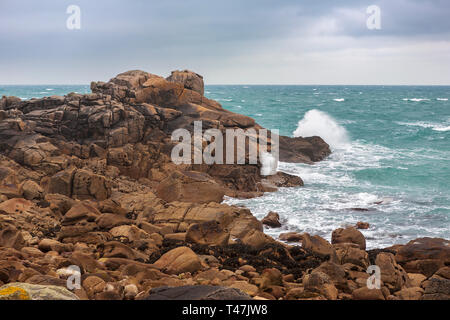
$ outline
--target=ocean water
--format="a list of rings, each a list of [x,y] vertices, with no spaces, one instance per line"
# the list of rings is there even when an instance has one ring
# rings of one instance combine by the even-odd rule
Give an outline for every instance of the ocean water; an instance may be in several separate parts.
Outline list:
[[[82,94],[91,93],[90,85],[0,85],[0,96],[16,96],[24,100],[35,98],[40,98],[48,96],[57,95],[61,96],[73,92]]]
[[[281,134],[291,136],[304,136],[319,135],[330,144],[333,152],[329,158],[313,165],[279,163],[279,170],[301,176],[306,186],[297,188],[283,188],[275,193],[268,193],[261,197],[247,200],[227,199],[227,203],[249,207],[257,218],[262,218],[271,210],[280,214],[283,225],[282,229],[265,229],[267,233],[277,238],[280,232],[294,231],[320,235],[329,240],[334,229],[361,221],[370,223],[370,229],[361,231],[366,236],[368,248],[377,248],[406,243],[410,240],[423,236],[450,238],[450,101],[450,87],[376,86],[207,86],[206,96],[219,101],[226,109],[253,117],[259,124],[270,129],[279,129]]]
[[[244,200],[227,198],[224,202],[248,207],[256,217],[263,218],[270,210],[280,213],[283,226],[279,229],[265,229],[267,233],[277,238],[280,232],[294,231],[320,235],[329,240],[334,229],[361,221],[370,222],[370,229],[361,231],[366,236],[368,248],[376,248],[405,243],[412,239],[424,236],[450,238],[450,101],[450,87],[380,86],[249,86],[206,86],[205,95],[220,102],[226,109],[253,117],[261,125],[270,129],[278,129],[282,135],[303,136],[319,135],[330,144],[333,152],[326,160],[312,165],[279,163],[279,170],[298,175],[304,180],[305,186],[296,188],[281,188],[277,193],[268,193],[258,198]],[[90,93],[89,86],[42,85],[38,86],[0,86],[0,95],[14,95],[25,99],[55,95],[63,95],[71,92]]]

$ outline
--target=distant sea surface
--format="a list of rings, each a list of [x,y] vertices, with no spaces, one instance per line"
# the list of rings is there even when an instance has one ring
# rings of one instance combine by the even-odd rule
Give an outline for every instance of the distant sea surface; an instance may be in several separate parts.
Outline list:
[[[64,95],[73,92],[83,94],[87,93],[91,93],[90,85],[0,85],[0,97],[4,95],[7,96],[16,96],[24,100],[34,98],[40,98],[53,95]]]
[[[267,233],[275,237],[282,232],[293,231],[317,234],[329,240],[334,229],[361,221],[370,223],[370,229],[361,231],[366,236],[368,248],[377,248],[404,243],[419,237],[439,237],[450,239],[450,101],[450,86],[291,86],[213,86],[205,87],[205,96],[218,101],[226,109],[252,117],[261,125],[270,129],[279,129],[281,134],[291,136],[306,136],[319,135],[330,144],[333,152],[329,158],[313,165],[279,163],[279,170],[298,175],[304,180],[305,186],[297,188],[281,188],[278,192],[266,194],[258,198],[242,200],[227,198],[225,203],[247,206],[257,218],[263,218],[270,210],[280,213],[283,226],[279,229],[265,229]],[[90,93],[89,85],[73,86],[45,85],[41,86],[0,86],[0,95],[14,95],[24,99],[54,95],[63,95],[71,92]]]

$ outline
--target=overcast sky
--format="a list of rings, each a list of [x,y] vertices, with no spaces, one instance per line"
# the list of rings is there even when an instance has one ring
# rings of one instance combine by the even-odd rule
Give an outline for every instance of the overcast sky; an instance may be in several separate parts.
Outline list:
[[[70,1],[62,0],[0,0],[0,84],[87,84],[94,80],[107,80],[118,73],[132,69],[139,69],[165,76],[175,69],[191,69],[203,75],[207,84],[450,84],[450,1],[446,0],[277,0],[183,0],[177,1],[121,0]],[[369,30],[366,25],[367,16],[366,10],[371,4],[381,7],[381,30]],[[65,12],[69,5],[78,5],[81,10],[81,30],[70,30],[65,26],[69,15]]]

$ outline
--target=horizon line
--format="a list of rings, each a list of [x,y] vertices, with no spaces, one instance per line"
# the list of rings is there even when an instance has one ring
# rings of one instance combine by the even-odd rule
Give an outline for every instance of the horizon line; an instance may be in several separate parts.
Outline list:
[[[449,84],[294,84],[290,83],[286,84],[269,83],[265,84],[263,83],[259,84],[251,83],[213,83],[211,84],[205,84],[205,88],[207,86],[450,86],[450,82]],[[70,84],[66,83],[58,84],[41,83],[33,84],[21,84],[0,84],[0,86],[89,86],[90,88],[90,84]]]

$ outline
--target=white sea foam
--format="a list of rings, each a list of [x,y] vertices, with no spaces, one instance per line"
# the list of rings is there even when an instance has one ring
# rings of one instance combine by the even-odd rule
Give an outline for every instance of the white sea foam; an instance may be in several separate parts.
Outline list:
[[[338,99],[333,99],[334,101],[339,102],[343,102],[346,100],[343,98],[336,98]]]
[[[407,126],[414,126],[419,127],[432,129],[434,131],[443,132],[450,131],[450,126],[449,126],[446,124],[427,123],[427,122],[420,121],[418,122],[396,122],[397,124]]]
[[[348,134],[345,128],[339,125],[336,120],[326,113],[317,109],[313,109],[305,113],[304,118],[299,121],[297,129],[293,133],[294,137],[304,136],[302,137],[319,136],[325,140],[333,149],[346,148],[349,144]]]
[[[430,204],[426,206],[409,198],[404,194],[388,189],[379,190],[369,183],[355,177],[355,173],[365,169],[386,167],[385,160],[413,156],[418,154],[409,155],[405,154],[405,150],[395,150],[381,146],[352,141],[346,148],[336,150],[326,159],[313,165],[288,163],[279,162],[278,170],[301,177],[306,185],[301,188],[280,188],[279,192],[267,193],[261,197],[250,199],[238,199],[226,198],[225,203],[247,206],[257,218],[262,219],[270,210],[279,213],[283,226],[275,229],[269,228],[264,231],[275,238],[281,233],[289,231],[304,232],[321,236],[330,241],[332,230],[348,225],[353,225],[358,221],[364,221],[370,223],[370,228],[362,231],[367,240],[367,248],[381,248],[389,246],[395,243],[405,243],[410,240],[425,235],[435,236],[446,232],[445,227],[432,230],[430,226],[422,227],[410,224],[411,219],[420,218],[425,213],[435,208]],[[398,217],[408,211],[405,217]],[[354,210],[358,208],[369,210]]]
[[[435,100],[440,101],[448,101],[448,98],[438,98]]]
[[[430,101],[430,99],[424,98],[404,98],[401,100],[405,101],[418,102],[426,101]]]
[[[448,127],[436,127],[432,129],[435,131],[445,132],[450,131],[450,126],[446,126]]]

